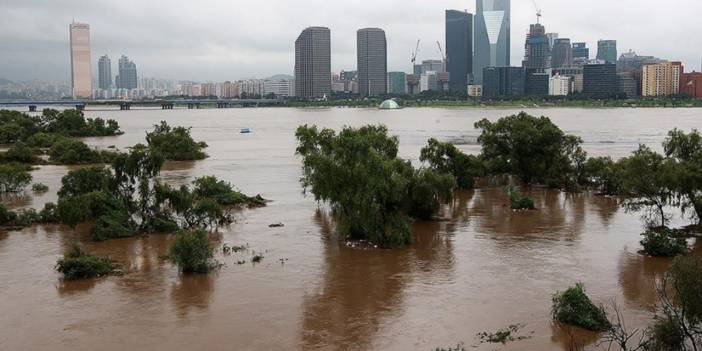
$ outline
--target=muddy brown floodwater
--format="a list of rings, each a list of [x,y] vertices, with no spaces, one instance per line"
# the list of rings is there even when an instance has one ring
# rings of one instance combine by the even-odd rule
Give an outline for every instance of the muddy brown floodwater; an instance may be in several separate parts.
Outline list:
[[[294,155],[296,126],[308,123],[332,128],[381,122],[400,138],[402,157],[415,160],[429,137],[457,143],[465,152],[479,152],[473,123],[484,117],[493,119],[517,112],[512,110],[412,109],[385,111],[366,109],[225,109],[221,110],[178,110],[86,111],[86,116],[116,118],[127,134],[118,137],[86,139],[93,146],[123,148],[143,141],[146,130],[163,119],[174,125],[191,126],[194,137],[209,144],[207,161],[167,164],[162,177],[171,183],[185,183],[200,175],[212,174],[236,184],[242,191],[274,200],[268,207],[240,213],[237,224],[215,236],[219,245],[249,245],[247,252],[217,257],[226,266],[210,275],[182,276],[173,265],[159,261],[173,237],[156,235],[97,243],[90,242],[83,227],[44,226],[0,233],[0,350],[428,350],[464,342],[469,350],[565,350],[572,336],[596,349],[596,335],[553,327],[550,321],[550,294],[582,280],[595,302],[606,304],[616,298],[632,327],[647,325],[650,306],[656,302],[653,280],[670,262],[638,255],[641,224],[637,215],[624,213],[614,200],[586,194],[568,195],[536,189],[531,192],[540,211],[524,213],[509,212],[503,188],[494,187],[459,193],[454,202],[442,209],[444,220],[414,224],[415,243],[403,249],[368,251],[347,248],[337,239],[330,216],[311,197],[303,197],[299,183],[300,162]],[[528,111],[549,116],[564,130],[582,137],[590,155],[624,156],[642,142],[659,149],[667,131],[674,127],[688,129],[700,126],[701,109],[551,109]],[[63,282],[53,268],[63,251],[77,239],[90,251],[122,262],[126,275],[72,282]],[[14,207],[40,207],[54,200],[66,167],[46,166],[32,173],[36,181],[50,185],[50,193],[35,197],[29,194],[4,201]],[[505,345],[479,345],[475,336],[477,332],[494,330],[518,323],[526,325],[519,333],[531,338]],[[250,260],[254,251],[266,256],[260,264],[236,264],[240,260]],[[269,228],[269,223],[285,223],[284,228]],[[252,128],[252,134],[239,134],[242,127]]]

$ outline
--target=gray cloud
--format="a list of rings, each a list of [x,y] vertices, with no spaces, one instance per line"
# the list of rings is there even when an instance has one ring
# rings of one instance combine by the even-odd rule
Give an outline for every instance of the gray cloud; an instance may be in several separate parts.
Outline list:
[[[68,80],[68,24],[74,19],[91,24],[92,55],[95,62],[100,55],[109,54],[115,62],[120,54],[126,54],[136,62],[141,76],[218,81],[293,72],[294,40],[304,27],[314,25],[329,26],[332,31],[333,70],[355,69],[355,30],[364,27],[380,27],[387,31],[389,50],[389,69],[394,70],[409,70],[409,57],[418,38],[422,39],[420,59],[439,58],[435,43],[438,39],[443,43],[443,11],[448,8],[474,11],[475,5],[472,0],[357,0],[350,2],[323,0],[265,0],[253,1],[231,0],[171,1],[126,0],[116,1],[50,0],[3,0],[0,4],[0,46],[0,76],[12,79],[43,79]],[[537,0],[544,13],[543,22],[549,32],[556,32],[575,41],[587,41],[594,57],[597,39],[618,39],[620,53],[632,49],[641,54],[682,61],[690,69],[699,70],[702,47],[701,25],[697,15],[702,12],[702,0],[672,0],[664,4],[647,0],[593,0],[585,1]],[[532,0],[512,0],[512,63],[517,66],[522,59],[524,38],[529,24],[536,20]]]

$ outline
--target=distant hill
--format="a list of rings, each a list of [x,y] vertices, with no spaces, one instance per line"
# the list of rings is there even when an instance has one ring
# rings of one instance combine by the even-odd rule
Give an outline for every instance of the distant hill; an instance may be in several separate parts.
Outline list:
[[[285,74],[277,74],[279,75],[275,75],[268,78],[266,78],[266,80],[277,81],[286,80],[290,80],[294,79],[294,76]]]
[[[3,85],[7,85],[12,83],[13,82],[9,80],[4,78],[0,78],[0,86]]]

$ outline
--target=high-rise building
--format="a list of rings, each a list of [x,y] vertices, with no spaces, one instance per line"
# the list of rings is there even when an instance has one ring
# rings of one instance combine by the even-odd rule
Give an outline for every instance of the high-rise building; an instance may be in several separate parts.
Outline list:
[[[476,84],[482,84],[482,80],[483,69],[487,67],[508,67],[510,63],[510,0],[476,0],[476,13],[474,27],[474,58],[473,58],[475,81]]]
[[[549,95],[549,85],[550,73],[540,72],[538,70],[528,69],[526,74],[525,87],[525,95],[532,96],[545,96]]]
[[[137,69],[135,63],[126,56],[122,55],[118,62],[118,71],[119,75],[115,79],[116,81],[117,89],[126,89],[128,90],[137,88],[138,77],[137,76]]]
[[[549,95],[554,96],[566,96],[570,94],[572,86],[572,78],[567,76],[555,75],[549,79]]]
[[[617,94],[619,90],[618,83],[618,78],[615,64],[589,64],[584,66],[583,71],[583,93],[594,98],[609,98]]]
[[[645,64],[642,68],[642,96],[666,96],[680,93],[680,80],[683,73],[683,68],[681,62],[672,62],[666,61],[661,63]]]
[[[387,93],[387,45],[385,33],[382,29],[374,28],[366,28],[358,30],[357,35],[357,61],[359,90],[360,96],[375,96]]]
[[[559,37],[559,34],[557,33],[546,33],[545,36],[547,37],[549,44],[550,49],[552,50],[554,46],[555,42]]]
[[[330,30],[324,27],[309,27],[302,31],[295,43],[295,90],[296,96],[306,98],[319,98],[328,95],[331,91],[331,53]]]
[[[635,71],[627,71],[623,72],[617,72],[618,79],[618,83],[619,93],[627,98],[631,99],[635,98],[640,95],[638,88],[639,84],[637,80],[637,76]]]
[[[584,59],[584,61],[588,61],[590,57],[589,52],[589,48],[588,48],[586,43],[584,42],[576,42],[578,43],[573,43],[573,48],[572,52],[574,60],[575,59]]]
[[[401,95],[406,93],[407,86],[406,81],[406,72],[389,72],[388,75],[388,90],[387,88],[388,93]]]
[[[70,45],[71,73],[71,84],[72,94],[74,98],[90,98],[92,95],[92,78],[91,61],[90,38],[90,29],[88,24],[78,23],[74,22],[69,25]]]
[[[99,89],[104,90],[110,90],[112,87],[112,79],[111,62],[110,58],[106,55],[99,57],[98,66],[98,83]]]
[[[525,56],[523,64],[524,68],[535,70],[538,72],[542,72],[551,67],[551,51],[548,37],[546,36],[545,27],[538,23],[530,25],[530,30],[525,43]]]
[[[573,65],[573,54],[570,39],[565,38],[555,39],[552,51],[552,59],[551,66],[554,68],[567,67]]]
[[[445,68],[444,63],[442,60],[423,60],[421,66],[421,74],[425,74],[429,72],[445,72]]]
[[[525,69],[522,67],[485,67],[483,72],[482,97],[493,98],[507,96],[523,96],[525,93]]]
[[[472,14],[466,12],[453,10],[446,10],[446,61],[446,69],[449,74],[449,90],[453,92],[466,92],[473,70],[473,18]]]
[[[606,63],[616,63],[617,59],[617,40],[598,40],[598,46],[597,59],[605,62]]]

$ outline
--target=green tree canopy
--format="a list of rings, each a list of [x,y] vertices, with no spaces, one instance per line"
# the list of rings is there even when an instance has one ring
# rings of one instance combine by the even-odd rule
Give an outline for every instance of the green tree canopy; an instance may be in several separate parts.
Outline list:
[[[155,125],[153,131],[147,133],[146,140],[149,147],[163,155],[166,160],[182,161],[187,160],[199,160],[207,158],[207,154],[202,151],[207,147],[207,143],[194,141],[190,134],[190,128],[180,127],[171,127],[163,120],[159,125]]]
[[[411,215],[427,219],[437,209],[440,198],[451,195],[451,190],[455,184],[451,175],[440,175],[430,170],[416,171],[409,162],[397,157],[399,139],[387,135],[387,128],[383,126],[366,126],[359,128],[344,127],[338,134],[333,130],[304,125],[298,128],[296,134],[298,141],[297,154],[303,157],[303,175],[301,182],[305,191],[310,190],[317,201],[324,201],[330,204],[338,221],[339,232],[351,239],[364,239],[385,247],[404,245],[411,241],[409,225]]]
[[[450,143],[444,143],[432,138],[428,141],[428,145],[421,150],[420,161],[428,163],[430,168],[439,173],[453,175],[459,188],[464,189],[472,189],[476,178],[484,174],[484,168],[483,163],[478,156],[471,155],[467,155]]]
[[[696,130],[686,133],[677,129],[675,129],[669,132],[668,137],[663,144],[666,156],[672,161],[670,164],[675,175],[671,179],[671,187],[676,191],[679,203],[684,213],[692,211],[692,216],[696,218],[698,223],[702,223],[702,135]]]

